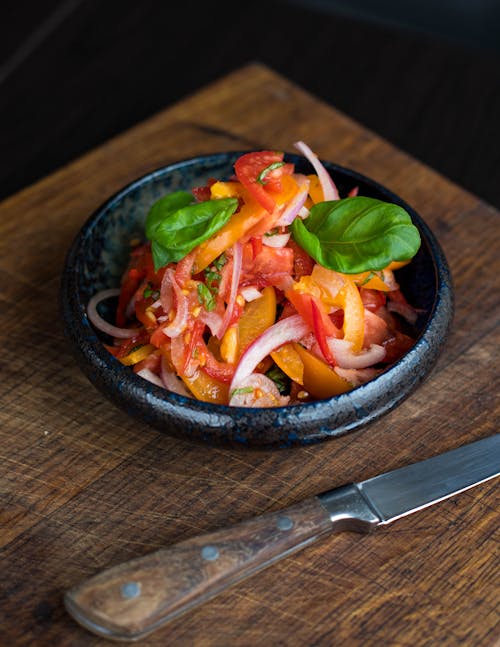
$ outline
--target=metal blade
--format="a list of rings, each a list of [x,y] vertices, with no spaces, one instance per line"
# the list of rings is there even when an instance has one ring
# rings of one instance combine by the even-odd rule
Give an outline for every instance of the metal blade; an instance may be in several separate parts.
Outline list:
[[[500,433],[469,444],[437,456],[378,476],[355,485],[359,489],[382,521],[380,525],[386,524],[443,500],[488,480],[500,474]]]

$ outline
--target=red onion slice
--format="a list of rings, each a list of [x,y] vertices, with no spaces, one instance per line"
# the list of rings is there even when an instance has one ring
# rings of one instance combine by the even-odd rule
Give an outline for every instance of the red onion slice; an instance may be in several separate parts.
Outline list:
[[[104,320],[97,312],[97,305],[103,301],[113,297],[117,297],[120,293],[120,288],[108,289],[97,292],[89,301],[87,308],[87,315],[92,324],[99,330],[115,338],[122,339],[132,338],[140,332],[140,329],[133,329],[121,328],[113,325]]]
[[[161,282],[160,291],[160,301],[163,311],[168,315],[173,305],[173,289],[172,278],[173,272],[165,271]]]
[[[256,287],[251,285],[241,288],[240,293],[242,295],[246,302],[250,302],[259,298],[263,295]]]
[[[230,388],[230,392],[239,386],[242,380],[250,375],[261,361],[275,349],[290,341],[298,341],[310,331],[309,327],[304,321],[300,315],[293,315],[275,323],[250,344],[241,357],[234,374]]]
[[[241,275],[242,263],[242,244],[238,242],[233,245],[233,265],[232,270],[230,294],[225,313],[217,336],[222,339],[229,325],[233,312]]]
[[[286,232],[288,233],[269,235],[271,236],[266,236],[266,235],[262,237],[262,243],[268,247],[277,248],[282,248],[286,246],[290,239],[292,233]]]
[[[222,316],[214,311],[206,311],[203,307],[199,315],[199,319],[209,327],[212,336],[217,336],[217,335],[221,328],[222,322]]]
[[[337,366],[347,369],[360,369],[370,367],[383,360],[386,354],[385,348],[377,344],[372,344],[369,348],[358,353],[352,352],[352,343],[346,340],[329,337],[327,343],[335,359]]]
[[[174,271],[170,268],[166,270],[165,274],[169,274],[171,284],[175,293],[176,301],[176,313],[174,319],[167,325],[162,328],[163,333],[172,338],[178,337],[186,328],[187,326],[189,310],[189,304],[187,296],[183,294],[183,292],[175,277]]]
[[[170,391],[186,397],[192,397],[184,385],[184,384],[168,367],[168,363],[164,356],[162,357],[161,366],[161,379],[165,388]]]
[[[299,190],[287,206],[275,224],[275,226],[285,226],[290,225],[303,207],[307,198],[310,184],[310,180],[306,176],[299,174],[293,176],[298,184]]]
[[[162,388],[165,388],[164,384],[161,378],[148,368],[143,368],[135,374],[138,375],[150,382]]]
[[[304,142],[300,141],[293,145],[305,156],[315,169],[322,188],[324,201],[336,200],[340,197],[336,186],[329,174],[315,153],[304,143]]]

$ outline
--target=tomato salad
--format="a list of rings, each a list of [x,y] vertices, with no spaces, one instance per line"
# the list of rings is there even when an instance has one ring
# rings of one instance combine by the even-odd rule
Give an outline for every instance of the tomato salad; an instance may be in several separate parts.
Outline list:
[[[93,324],[115,340],[105,347],[123,364],[132,367],[137,374],[159,386],[182,395],[217,404],[251,407],[282,406],[333,397],[372,379],[407,352],[415,341],[404,331],[404,320],[414,324],[418,312],[406,302],[393,272],[410,261],[420,246],[420,237],[408,214],[399,206],[359,195],[356,187],[342,198],[323,164],[304,142],[294,144],[311,164],[311,175],[297,173],[293,164],[285,162],[283,152],[260,151],[243,154],[234,164],[235,175],[228,181],[214,179],[190,192],[178,191],[165,196],[152,206],[145,223],[146,241],[133,248],[120,288],[97,293],[88,304],[88,315]],[[101,300],[118,296],[115,326],[104,321],[96,309]]]

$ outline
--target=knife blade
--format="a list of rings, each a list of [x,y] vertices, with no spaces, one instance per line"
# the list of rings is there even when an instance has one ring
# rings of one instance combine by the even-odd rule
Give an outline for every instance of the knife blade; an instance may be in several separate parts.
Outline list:
[[[114,640],[133,641],[142,638],[174,618],[213,597],[228,587],[310,544],[329,532],[345,530],[367,532],[446,499],[500,475],[500,433],[423,461],[391,471],[361,482],[343,486],[313,497],[280,511],[264,514],[218,531],[192,538],[167,548],[113,567],[76,586],[65,594],[64,600],[67,611],[84,627],[95,634]]]

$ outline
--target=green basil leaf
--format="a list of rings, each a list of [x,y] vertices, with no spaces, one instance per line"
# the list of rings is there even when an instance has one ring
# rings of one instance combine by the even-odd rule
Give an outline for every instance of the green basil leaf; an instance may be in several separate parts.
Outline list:
[[[155,271],[158,271],[162,267],[166,266],[171,261],[170,259],[171,255],[169,250],[162,247],[156,240],[152,240],[151,248]]]
[[[418,230],[412,223],[409,215],[403,208],[397,205],[362,196],[357,196],[334,201],[321,202],[313,206],[308,217],[303,220],[296,218],[291,227],[294,240],[313,258],[320,264],[330,269],[344,273],[357,273],[369,270],[381,270],[393,261],[403,261],[411,259],[420,247],[420,236]]]
[[[238,201],[235,197],[222,199],[211,200],[180,207],[175,211],[166,211],[161,219],[155,216],[151,221],[150,232],[154,264],[156,270],[168,263],[179,261],[198,245],[209,238],[225,224],[238,207]]]
[[[166,195],[153,204],[147,216],[145,224],[145,229],[146,237],[151,240],[158,225],[166,218],[180,209],[192,203],[194,200],[193,194],[182,191],[178,191],[171,194]]]

